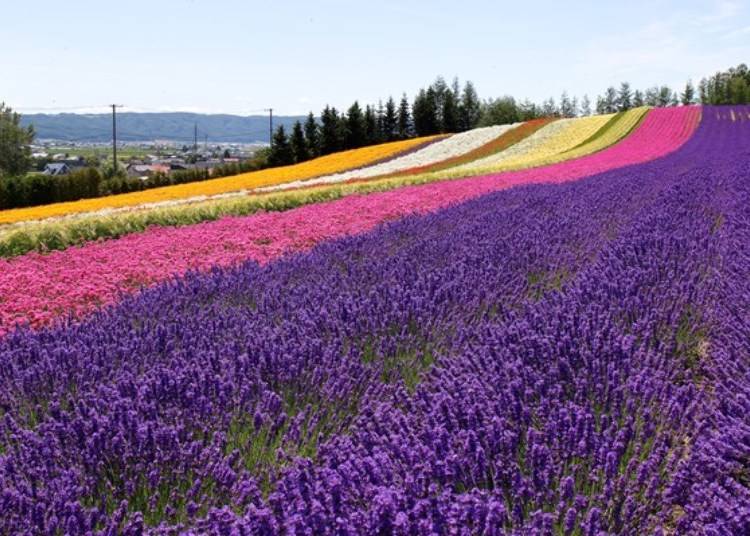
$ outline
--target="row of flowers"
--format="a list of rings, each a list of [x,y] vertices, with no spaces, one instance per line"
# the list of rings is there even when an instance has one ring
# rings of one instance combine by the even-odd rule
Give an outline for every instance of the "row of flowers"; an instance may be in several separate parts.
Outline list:
[[[23,331],[0,340],[0,443],[1,533],[6,534],[366,534],[704,534],[743,534],[750,523],[750,490],[747,486],[750,416],[750,315],[750,183],[750,128],[707,116],[695,136],[669,157],[553,187],[538,185],[498,192],[422,217],[412,217],[263,266],[251,262],[233,270],[194,275],[144,292],[86,322],[43,332]],[[664,110],[649,116],[636,133],[665,134],[676,150],[679,134],[695,126],[691,110]],[[614,159],[621,144],[589,158],[592,169]],[[641,152],[654,155],[647,142],[666,148],[662,139],[642,139]],[[530,177],[531,170],[501,176]]]
[[[439,163],[473,151],[489,143],[517,125],[518,124],[479,128],[457,134],[432,144],[418,151],[375,165],[307,180],[303,179],[261,188],[256,191],[270,191],[284,189],[290,189],[321,184],[330,184],[344,182],[354,179],[364,179],[388,175],[411,168]]]
[[[312,178],[351,169],[360,168],[395,156],[425,144],[439,140],[444,136],[431,136],[393,142],[335,153],[298,164],[269,169],[199,182],[152,189],[144,191],[42,206],[0,211],[0,225],[102,210],[190,198],[198,196],[212,196],[240,190],[247,190],[303,178]]]
[[[382,222],[417,212],[427,212],[496,190],[522,184],[569,181],[622,166],[648,161],[673,151],[685,142],[696,127],[700,113],[698,108],[653,110],[633,134],[615,146],[590,156],[550,166],[455,181],[441,181],[362,196],[352,195],[331,202],[304,206],[284,212],[266,213],[243,217],[233,217],[185,227],[159,228],[109,241],[93,243],[43,255],[32,253],[9,260],[0,260],[0,295],[3,301],[0,311],[0,332],[6,331],[18,322],[41,326],[69,314],[79,315],[116,300],[121,293],[168,279],[192,269],[207,270],[213,266],[229,266],[249,259],[265,262],[290,251],[308,248],[323,240],[368,230]]]
[[[367,172],[372,176],[370,184],[360,184],[366,179],[348,179],[344,188],[332,188],[317,184],[317,180],[295,181],[293,185],[306,188],[306,193],[251,195],[246,189],[212,196],[199,196],[119,208],[107,208],[91,213],[75,213],[41,221],[19,222],[0,227],[0,256],[15,256],[34,250],[43,252],[60,249],[102,238],[111,238],[145,230],[150,225],[170,226],[191,224],[230,215],[247,215],[260,210],[281,210],[316,201],[333,199],[357,192],[363,193],[401,186],[406,183],[445,178],[445,174],[431,173],[454,167],[504,151],[528,137],[550,123],[551,119],[537,119],[512,127],[492,127],[453,136],[380,164],[364,168],[350,175]],[[602,129],[607,132],[597,140],[598,144],[588,143],[569,154],[571,158],[599,150],[618,140],[624,130],[621,125],[626,122],[613,119]],[[408,181],[390,181],[386,183],[377,179],[410,176]],[[432,162],[417,166],[407,167],[416,161]],[[479,144],[486,137],[492,138],[488,143]],[[400,171],[380,173],[399,167]],[[323,177],[322,182],[333,182],[327,177]],[[499,136],[491,137],[501,131]],[[446,155],[458,153],[451,157]]]
[[[553,122],[518,144],[500,153],[448,170],[452,173],[476,174],[508,169],[514,169],[539,165],[550,158],[570,150],[590,137],[613,117],[611,114],[571,119],[562,119]]]

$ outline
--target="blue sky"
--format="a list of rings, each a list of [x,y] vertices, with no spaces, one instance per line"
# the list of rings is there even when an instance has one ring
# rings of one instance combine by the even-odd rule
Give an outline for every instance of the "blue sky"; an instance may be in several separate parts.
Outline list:
[[[637,88],[664,82],[675,86],[750,59],[750,8],[746,2],[724,0],[560,2],[556,0],[494,1],[350,1],[130,0],[126,1],[78,0],[3,0],[0,12],[0,100],[22,111],[107,111],[103,106],[114,101],[140,111],[185,110],[205,112],[249,113],[271,106],[281,115],[318,111],[327,103],[342,108],[358,98],[362,103],[405,91],[410,95],[439,75],[473,80],[482,98],[507,94],[539,101],[565,91],[593,96],[609,85],[628,79]]]

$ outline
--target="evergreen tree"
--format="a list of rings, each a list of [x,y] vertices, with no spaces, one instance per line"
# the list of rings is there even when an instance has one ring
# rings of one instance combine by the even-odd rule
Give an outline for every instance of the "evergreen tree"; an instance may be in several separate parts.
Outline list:
[[[349,109],[347,113],[346,122],[346,130],[347,134],[346,143],[346,148],[357,148],[365,145],[366,139],[366,127],[362,111],[357,101],[355,101]]]
[[[429,87],[427,91],[421,89],[415,99],[412,109],[414,128],[417,136],[425,136],[435,134],[439,132],[439,127],[437,114],[435,92],[433,88]]]
[[[375,111],[371,105],[367,105],[365,109],[364,119],[365,123],[367,144],[375,144],[379,142],[378,133],[378,125],[376,116]]]
[[[336,130],[337,137],[339,150],[348,149],[347,142],[350,136],[348,126],[347,116],[343,113],[337,113],[337,117]]]
[[[568,94],[567,91],[563,91],[560,102],[560,113],[562,117],[569,118],[575,117],[576,113],[573,103]]]
[[[644,97],[643,93],[639,90],[634,91],[633,100],[633,107],[639,107],[644,106]]]
[[[585,94],[581,102],[580,111],[581,115],[585,117],[591,115],[592,113],[590,100],[587,94]]]
[[[21,115],[15,112],[3,102],[0,102],[0,175],[14,176],[21,175],[27,172],[31,164],[31,154],[30,145],[33,141],[35,134],[32,126],[24,128],[20,125]]]
[[[394,99],[391,96],[386,103],[382,123],[382,133],[385,140],[391,141],[397,138],[398,120],[396,106]]]
[[[557,106],[553,97],[552,96],[542,104],[542,115],[545,117],[556,117],[560,115],[559,110]]]
[[[659,87],[658,94],[657,106],[662,107],[666,107],[672,105],[674,99],[672,91],[667,85]]]
[[[441,132],[454,133],[459,131],[459,110],[457,97],[451,89],[448,89],[443,96],[442,105],[442,119]]]
[[[520,121],[527,121],[541,117],[541,111],[538,106],[527,98],[518,106],[518,113]]]
[[[401,139],[405,139],[411,136],[411,119],[409,103],[406,94],[404,93],[400,102],[397,121],[398,121],[398,137]]]
[[[699,99],[702,104],[709,104],[708,89],[708,82],[705,77],[700,80],[699,86]]]
[[[479,122],[481,115],[481,102],[474,86],[471,81],[466,81],[461,96],[459,111],[459,125],[461,130],[470,130],[476,127]]]
[[[695,90],[691,80],[688,80],[684,89],[681,95],[681,101],[683,105],[691,105],[695,103]]]
[[[321,115],[320,142],[320,155],[326,155],[337,151],[341,149],[339,118],[336,109],[326,106]]]
[[[647,89],[645,93],[645,104],[649,106],[655,107],[659,105],[659,89],[656,85]]]
[[[450,89],[442,76],[438,76],[435,81],[428,89],[428,95],[433,99],[436,118],[436,132],[443,132],[443,110],[446,94],[450,92]]]
[[[605,104],[604,113],[615,113],[618,108],[618,103],[617,90],[611,85],[606,91],[603,99]]]
[[[294,163],[294,154],[288,138],[285,132],[283,125],[280,125],[277,129],[273,137],[273,142],[268,160],[269,164],[272,166],[280,166]]]
[[[310,158],[307,141],[305,137],[303,127],[300,121],[296,121],[293,127],[291,139],[291,147],[294,158],[294,162],[297,163],[305,161]]]
[[[451,86],[451,90],[457,102],[460,101],[461,95],[460,85],[459,80],[457,76],[454,76]]]
[[[599,116],[600,115],[607,113],[607,103],[605,97],[601,96],[597,96],[596,108],[596,112]]]
[[[320,137],[319,126],[312,112],[310,112],[306,120],[304,127],[304,134],[307,144],[308,153],[311,158],[320,155]]]
[[[382,142],[385,138],[384,128],[385,110],[382,100],[379,100],[376,112],[376,137],[379,142]]]
[[[632,94],[630,84],[627,82],[622,82],[619,90],[617,96],[617,107],[619,111],[624,111],[629,110],[632,106]]]

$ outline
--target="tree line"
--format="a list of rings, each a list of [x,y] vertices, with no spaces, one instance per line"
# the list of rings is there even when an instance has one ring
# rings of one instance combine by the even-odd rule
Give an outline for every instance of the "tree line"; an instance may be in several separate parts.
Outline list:
[[[439,76],[434,83],[419,91],[412,102],[403,94],[398,103],[392,96],[374,106],[369,104],[363,108],[357,100],[343,113],[334,107],[326,106],[317,119],[311,111],[304,123],[297,121],[289,134],[282,125],[275,130],[268,159],[271,166],[292,164],[343,150],[353,149],[374,144],[442,133],[460,132],[474,128],[479,124],[482,104],[472,81],[466,81],[462,88],[456,78],[450,86]]]

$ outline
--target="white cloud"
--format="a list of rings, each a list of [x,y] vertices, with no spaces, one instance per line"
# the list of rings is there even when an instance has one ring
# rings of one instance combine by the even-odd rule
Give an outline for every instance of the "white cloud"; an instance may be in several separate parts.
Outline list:
[[[669,15],[658,20],[647,21],[643,26],[598,40],[589,44],[573,68],[582,77],[593,68],[604,71],[613,85],[621,80],[630,80],[638,88],[663,82],[678,87],[688,78],[696,80],[719,69],[725,69],[746,59],[750,54],[750,43],[731,43],[732,39],[750,32],[750,27],[741,15],[743,8],[739,2],[727,1],[713,2],[713,10],[700,13],[676,10]]]

